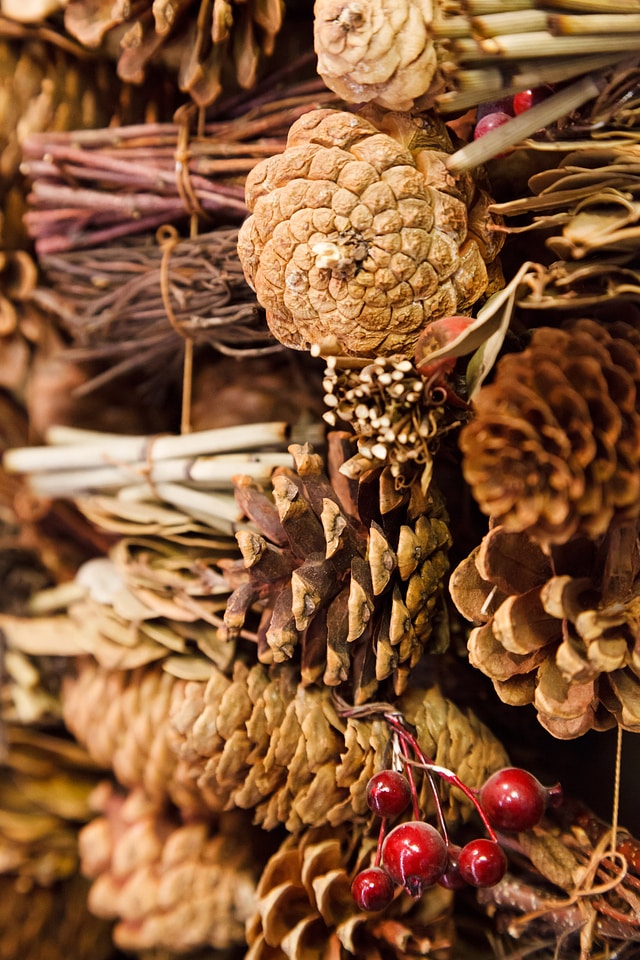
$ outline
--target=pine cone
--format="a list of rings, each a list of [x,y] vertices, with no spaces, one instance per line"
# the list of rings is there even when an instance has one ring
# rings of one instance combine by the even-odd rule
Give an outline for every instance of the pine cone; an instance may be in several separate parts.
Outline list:
[[[579,534],[596,539],[613,523],[637,517],[640,507],[640,333],[624,321],[604,327],[591,320],[580,320],[563,329],[541,328],[533,332],[530,347],[519,354],[507,355],[499,362],[494,382],[478,392],[475,420],[463,428],[460,435],[464,475],[483,512],[510,530],[525,532],[546,550]]]
[[[87,661],[76,680],[67,677],[63,693],[65,719],[70,729],[99,763],[112,768],[120,782],[129,787],[142,786],[156,804],[169,798],[189,817],[206,811],[219,812],[236,807],[255,810],[254,821],[269,830],[283,822],[291,833],[309,824],[339,824],[367,815],[366,785],[371,774],[383,767],[390,734],[385,722],[374,714],[368,719],[339,717],[328,688],[298,685],[295,670],[288,665],[247,667],[238,659],[231,679],[214,668],[210,681],[183,683],[153,666],[130,672],[111,673]],[[435,688],[408,690],[397,706],[417,729],[422,748],[438,763],[456,770],[467,785],[480,786],[490,771],[505,765],[506,757],[500,745],[474,715],[462,713]],[[455,792],[446,796],[447,815],[453,822],[468,809]],[[425,789],[424,808],[431,807],[429,792]]]
[[[361,828],[346,825],[338,829],[311,828],[300,836],[287,838],[277,852],[268,861],[258,885],[256,909],[247,926],[248,952],[245,960],[258,960],[267,956],[275,960],[301,960],[308,956],[308,946],[312,941],[318,956],[354,957],[360,960],[375,960],[402,945],[402,957],[410,960],[435,954],[443,960],[450,955],[453,936],[451,917],[452,894],[436,884],[415,902],[403,895],[398,897],[383,915],[360,913],[351,896],[350,889],[354,874],[370,862],[376,841],[363,835]]]
[[[491,234],[491,215],[474,216],[474,209],[486,209],[487,195],[469,175],[453,176],[444,167],[450,145],[443,127],[429,134],[427,127],[400,114],[366,117],[327,109],[311,111],[292,124],[284,154],[259,163],[246,180],[246,202],[252,214],[241,227],[238,250],[246,276],[267,312],[267,320],[274,335],[289,347],[307,350],[312,344],[337,343],[341,351],[351,355],[409,353],[423,327],[431,320],[466,310],[482,296],[488,284],[486,262],[495,259],[502,241],[499,234]]]
[[[561,548],[553,548],[549,557],[523,533],[514,533],[499,525],[491,530],[472,554],[455,569],[450,586],[453,601],[466,618],[478,624],[469,635],[469,652],[471,663],[490,677],[501,700],[512,705],[534,704],[541,724],[555,736],[564,739],[579,736],[592,728],[605,730],[616,722],[626,729],[640,731],[640,663],[636,647],[637,626],[640,613],[640,590],[636,524],[613,530],[605,542],[596,545],[578,538]],[[602,575],[603,555],[606,577]]]
[[[207,822],[182,823],[157,809],[139,789],[123,798],[106,783],[95,795],[96,805],[104,814],[86,826],[79,837],[83,872],[94,880],[89,895],[89,907],[97,916],[117,920],[114,930],[114,941],[121,949],[135,951],[160,947],[178,953],[209,945],[221,949],[244,942],[244,925],[253,908],[255,887],[260,861],[245,817],[237,812],[223,816],[214,828]]]
[[[384,516],[376,511],[376,520],[369,527],[347,514],[328,478],[319,455],[312,453],[310,446],[291,445],[297,471],[277,470],[273,482],[275,505],[248,479],[237,484],[237,500],[261,533],[243,532],[237,535],[246,571],[245,578],[230,596],[224,618],[231,639],[246,629],[249,610],[256,604],[262,613],[256,628],[259,658],[265,663],[289,660],[301,647],[301,672],[304,682],[314,682],[321,677],[330,687],[351,680],[353,702],[363,703],[374,694],[380,681],[392,676],[396,693],[404,690],[409,673],[418,662],[433,633],[435,612],[448,567],[447,552],[451,542],[444,509],[436,494],[423,496],[418,486],[393,494],[395,501]]]
[[[390,7],[381,0],[370,0],[366,3],[350,0],[317,0],[314,10],[314,28],[315,46],[318,57],[318,72],[328,86],[347,102],[363,103],[373,100],[381,106],[400,111],[409,111],[414,105],[414,101],[428,91],[437,68],[436,49],[429,33],[433,13],[431,0],[399,0]]]
[[[612,113],[619,114],[622,128],[632,127],[636,114],[633,93],[637,85],[633,58],[637,49],[637,22],[633,17],[635,7],[616,5],[617,22],[595,21],[588,14],[607,10],[605,1],[560,5],[542,0],[531,0],[524,8],[520,0],[500,0],[499,5],[458,0],[316,0],[314,30],[319,72],[329,87],[350,103],[374,102],[394,110],[424,109],[435,102],[442,112],[461,112],[477,104],[499,101],[522,90],[563,81],[594,70],[593,58],[608,51],[618,55],[623,78],[601,84],[600,110],[595,110],[594,128],[600,131]],[[583,116],[571,118],[579,132],[589,129]],[[560,131],[572,126],[564,114],[558,118]]]
[[[0,960],[69,960],[71,948],[73,960],[107,960],[113,956],[113,948],[110,924],[93,916],[87,909],[88,883],[81,877],[76,875],[49,886],[26,886],[13,876],[0,876]]]
[[[172,736],[169,724],[169,716],[174,703],[183,703],[186,684],[159,668],[111,672],[101,668],[91,659],[78,657],[75,662],[75,675],[65,677],[62,690],[63,717],[68,728],[78,741],[85,744],[92,758],[105,769],[112,769],[120,783],[131,788],[141,786],[152,801],[160,804],[168,798],[182,810],[197,815],[207,807],[192,780],[182,773],[182,765],[171,747]]]
[[[276,37],[282,26],[285,8],[284,0],[215,0],[211,3],[198,3],[193,0],[153,2],[146,0],[142,5],[95,6],[83,0],[71,0],[65,7],[64,23],[67,31],[81,43],[92,50],[105,40],[118,56],[118,75],[125,81],[141,83],[149,65],[165,62],[171,67],[178,65],[178,83],[181,90],[188,93],[199,106],[207,106],[222,92],[225,71],[231,66],[240,87],[248,88],[255,84],[260,58],[273,54]]]

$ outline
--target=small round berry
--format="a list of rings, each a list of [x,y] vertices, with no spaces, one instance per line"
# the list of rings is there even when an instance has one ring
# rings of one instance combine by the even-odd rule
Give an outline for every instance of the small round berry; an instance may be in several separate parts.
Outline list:
[[[481,117],[476,124],[474,132],[474,139],[478,139],[512,119],[510,115],[502,111],[495,111],[497,112],[488,113]]]
[[[541,87],[542,88],[528,89],[520,92],[514,95],[512,103],[514,114],[519,115],[525,112],[544,100],[548,96],[549,88]]]
[[[448,852],[448,859],[445,871],[437,883],[446,889],[455,890],[464,888],[467,884],[466,880],[461,876],[459,866],[459,856],[461,851],[460,847],[454,844],[448,844],[447,850]]]
[[[352,897],[359,908],[366,911],[378,911],[383,909],[392,901],[394,894],[394,885],[388,874],[382,868],[374,866],[360,871],[354,878],[351,888]]]
[[[383,770],[371,777],[367,785],[366,794],[367,803],[370,809],[380,817],[387,818],[398,816],[406,809],[411,800],[411,791],[409,781],[401,772],[393,770]]]
[[[507,858],[499,844],[492,840],[484,838],[478,838],[467,843],[460,852],[458,863],[460,875],[469,884],[478,887],[486,887],[496,885],[503,877],[507,868]]]
[[[511,831],[522,831],[530,829],[540,821],[544,813],[547,802],[547,789],[529,772],[521,768],[509,767],[497,771],[489,777],[480,790],[479,800],[490,823],[496,829]]]
[[[423,821],[408,821],[398,825],[386,837],[382,847],[382,857],[384,865],[392,880],[398,885],[402,885],[411,896],[419,897],[424,889],[436,883],[445,871],[447,863],[447,847],[441,835],[433,826]]]

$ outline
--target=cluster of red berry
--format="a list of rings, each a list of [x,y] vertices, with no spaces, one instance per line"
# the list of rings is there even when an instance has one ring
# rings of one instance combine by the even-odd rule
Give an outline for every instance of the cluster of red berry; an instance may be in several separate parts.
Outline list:
[[[515,116],[522,114],[554,92],[551,87],[540,87],[540,88],[524,90],[510,97],[484,105],[478,109],[478,118],[474,130],[474,139],[478,139],[487,134],[494,129],[506,123]]]
[[[459,889],[467,885],[478,887],[491,886],[499,882],[506,872],[507,859],[495,831],[522,831],[530,829],[539,822],[549,802],[557,803],[561,797],[560,786],[546,788],[528,771],[514,767],[504,768],[491,775],[478,792],[471,790],[452,771],[433,763],[424,755],[415,739],[398,715],[390,714],[384,716],[394,730],[396,764],[404,766],[404,772],[396,768],[386,769],[374,775],[366,786],[368,807],[382,820],[374,865],[359,871],[352,882],[352,897],[362,910],[377,911],[384,909],[394,897],[396,888],[402,887],[414,898],[420,897],[425,889],[437,883],[449,889]],[[450,841],[434,781],[435,774],[462,790],[474,804],[489,836],[473,839],[461,847]],[[439,821],[439,829],[421,818],[413,770],[417,767],[424,771],[433,789]],[[403,813],[413,804],[413,816],[388,830],[388,823]]]

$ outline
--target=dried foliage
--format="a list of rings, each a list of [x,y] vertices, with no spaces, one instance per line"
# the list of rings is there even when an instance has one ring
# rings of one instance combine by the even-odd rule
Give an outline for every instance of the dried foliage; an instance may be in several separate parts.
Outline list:
[[[510,530],[526,532],[544,548],[566,542],[578,533],[594,539],[605,533],[611,523],[635,518],[638,514],[640,483],[640,409],[638,405],[640,378],[640,338],[636,327],[621,321],[605,326],[590,320],[579,320],[564,329],[545,327],[534,331],[529,348],[520,353],[506,356],[498,364],[494,381],[479,392],[475,402],[476,418],[460,432],[464,475],[483,512]]]
[[[312,110],[290,128],[285,153],[262,162],[247,177],[246,196],[251,215],[241,227],[238,250],[247,277],[267,313],[267,320],[274,335],[289,347],[305,350],[314,344],[336,344],[339,352],[360,356],[409,353],[426,322],[466,310],[484,294],[488,284],[487,263],[495,260],[502,241],[487,210],[490,197],[470,175],[452,176],[445,168],[449,143],[444,127],[428,120],[416,122],[404,115],[355,115],[335,110]]]
[[[254,810],[254,821],[269,831],[283,823],[292,833],[307,825],[346,823],[367,814],[365,791],[369,776],[383,765],[391,734],[382,718],[339,717],[328,687],[301,685],[290,665],[248,666],[238,659],[229,678],[213,666],[209,681],[184,682],[153,665],[133,671],[108,671],[89,660],[77,660],[78,676],[66,678],[63,694],[64,717],[69,729],[82,741],[98,763],[111,767],[122,784],[131,788],[140,787],[158,804],[168,797],[188,816],[204,811],[220,812],[235,807]],[[434,687],[427,690],[415,687],[398,702],[408,720],[416,726],[421,745],[439,764],[457,769],[465,783],[479,786],[487,774],[505,763],[504,749],[473,714],[461,712]],[[447,796],[445,811],[452,822],[470,808],[453,792]],[[433,803],[426,787],[425,810]]]
[[[290,447],[297,470],[277,469],[273,479],[273,502],[248,478],[238,483],[236,496],[247,516],[258,526],[258,534],[248,529],[237,535],[243,559],[231,566],[239,583],[227,602],[224,618],[229,637],[236,638],[251,625],[247,614],[256,605],[260,620],[253,626],[261,662],[282,662],[300,654],[300,672],[305,684],[321,680],[332,687],[349,681],[351,699],[359,705],[374,696],[379,683],[391,677],[396,694],[403,691],[425,648],[440,647],[435,626],[444,580],[448,568],[447,553],[450,543],[446,512],[438,493],[423,494],[417,484],[396,492],[392,476],[371,478],[368,493],[379,501],[371,507],[374,518],[369,527],[354,515],[353,505],[341,501],[324,470],[321,457],[307,445]]]
[[[568,148],[558,165],[533,175],[528,181],[532,194],[493,206],[505,219],[505,231],[511,235],[544,236],[546,245],[558,259],[549,265],[536,264],[523,279],[518,295],[519,306],[532,311],[561,310],[574,312],[602,308],[608,305],[637,304],[639,296],[637,245],[640,232],[636,200],[640,187],[638,175],[639,147],[633,137],[610,141],[605,137],[602,142],[589,141],[578,150],[571,149],[570,140],[563,145]],[[628,102],[632,105],[631,91],[627,91]]]
[[[541,724],[558,738],[578,737],[590,729],[606,729],[616,723],[628,730],[640,731],[640,664],[637,647],[639,595],[636,523],[612,528],[604,539],[595,543],[578,538],[546,554],[525,535],[496,525],[451,577],[451,596],[463,616],[477,624],[468,636],[470,661],[491,678],[502,701],[515,706],[534,703]]]
[[[71,877],[77,870],[77,833],[79,826],[90,818],[89,796],[97,781],[98,770],[83,748],[62,737],[42,732],[35,728],[6,723],[3,727],[2,754],[0,758],[0,872],[20,878],[23,892],[33,885],[49,886],[57,881]]]
[[[79,837],[83,873],[93,880],[89,895],[89,906],[97,916],[117,920],[112,936],[115,943],[124,950],[137,952],[153,948],[183,954],[195,948],[210,946],[221,950],[244,942],[244,927],[254,905],[255,883],[261,865],[257,842],[251,842],[251,826],[239,811],[223,815],[215,823],[200,821],[183,822],[152,804],[141,789],[124,796],[105,783],[93,796],[94,806],[102,815],[86,826]]]
[[[11,875],[3,873],[0,877],[0,960],[45,960],[68,960],[70,947],[72,943],[74,960],[109,960],[113,955],[111,924],[98,918],[89,911],[87,903],[88,883],[78,874],[48,886],[31,886],[26,888]]]
[[[640,847],[637,841],[624,830],[615,831],[581,805],[568,802],[563,810],[549,817],[541,830],[519,835],[512,845],[517,872],[508,873],[500,883],[479,893],[479,900],[495,918],[498,930],[504,938],[496,939],[502,946],[498,956],[517,956],[512,950],[514,939],[522,952],[559,960],[602,956],[612,952],[620,958],[633,956],[640,940],[640,920],[638,912],[638,892],[640,888]]]
[[[297,837],[288,837],[266,864],[258,885],[255,911],[247,925],[247,939],[250,947],[245,960],[305,960],[312,949],[321,950],[324,956],[356,957],[360,960],[376,960],[381,956],[401,954],[407,960],[420,957],[436,957],[442,960],[449,956],[454,939],[451,917],[452,893],[436,885],[416,902],[405,896],[398,897],[387,912],[369,914],[359,911],[349,892],[354,874],[371,859],[374,843],[359,826],[337,828],[312,827]]]

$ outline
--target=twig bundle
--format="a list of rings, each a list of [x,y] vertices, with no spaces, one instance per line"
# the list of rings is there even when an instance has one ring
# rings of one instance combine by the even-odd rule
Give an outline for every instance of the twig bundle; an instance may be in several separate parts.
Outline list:
[[[206,224],[238,224],[245,218],[244,177],[261,158],[282,152],[289,127],[296,118],[313,107],[336,101],[318,79],[289,85],[285,98],[275,83],[266,93],[227,104],[227,113],[209,121],[197,135],[190,134],[193,111],[183,110],[176,123],[152,123],[69,133],[35,134],[24,140],[22,172],[31,180],[31,190],[25,224],[40,256],[107,243],[129,235],[153,230],[164,224],[181,222],[194,213]]]
[[[107,362],[107,369],[93,376],[79,392],[94,390],[104,382],[137,370],[167,376],[183,337],[227,355],[264,353],[283,350],[270,335],[253,294],[245,280],[239,260],[235,256],[238,228],[222,228],[181,241],[174,230],[166,228],[154,235],[134,238],[88,250],[71,251],[42,257],[39,263],[46,279],[33,293],[32,300],[57,318],[73,342],[65,356],[75,362]]]

